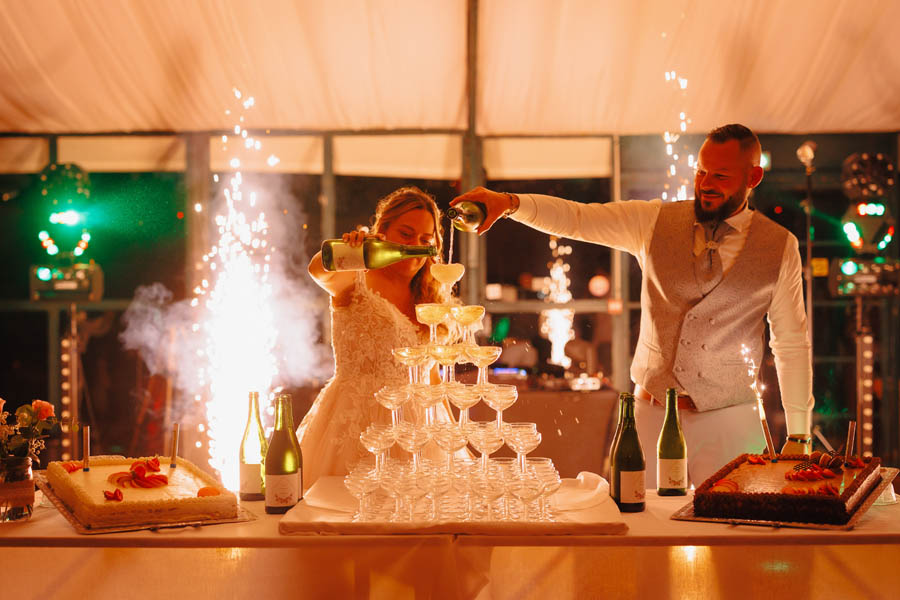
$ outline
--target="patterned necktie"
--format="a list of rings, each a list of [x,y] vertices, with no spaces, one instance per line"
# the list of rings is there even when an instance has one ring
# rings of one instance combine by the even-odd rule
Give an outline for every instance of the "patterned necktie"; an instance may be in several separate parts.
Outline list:
[[[718,250],[721,240],[731,228],[729,224],[717,221],[701,222],[706,235],[706,244],[700,253],[694,257],[695,275],[703,297],[712,291],[722,279],[723,275],[722,262]]]

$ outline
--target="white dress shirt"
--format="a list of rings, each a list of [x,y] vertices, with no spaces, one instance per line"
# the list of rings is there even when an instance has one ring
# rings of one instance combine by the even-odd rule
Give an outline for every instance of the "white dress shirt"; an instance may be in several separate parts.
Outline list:
[[[809,434],[813,404],[811,345],[809,340],[802,282],[802,269],[796,236],[790,235],[785,248],[780,270],[767,316],[770,329],[770,344],[774,357],[788,434]],[[635,200],[620,202],[584,204],[536,194],[519,194],[520,206],[510,217],[546,233],[577,240],[601,244],[633,254],[643,270],[648,255],[653,232],[662,204],[661,200],[645,201]],[[732,228],[722,239],[718,247],[724,273],[728,272],[744,245],[748,235],[752,212],[746,208],[725,220]],[[699,223],[694,224],[694,252],[699,254],[706,246],[705,232]]]

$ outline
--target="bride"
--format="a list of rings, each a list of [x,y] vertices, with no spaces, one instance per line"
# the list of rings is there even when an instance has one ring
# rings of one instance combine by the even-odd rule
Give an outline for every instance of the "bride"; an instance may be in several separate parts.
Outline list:
[[[303,455],[304,485],[308,488],[321,476],[346,474],[353,465],[367,454],[359,442],[359,435],[370,423],[390,423],[390,412],[375,401],[374,394],[383,385],[407,383],[406,369],[396,362],[390,352],[393,348],[427,343],[428,329],[416,321],[415,308],[416,303],[440,303],[448,300],[440,283],[432,277],[430,270],[435,258],[407,259],[377,270],[359,271],[325,271],[320,251],[310,261],[309,274],[331,297],[332,334],[336,373],[321,391],[297,430]],[[442,240],[439,211],[432,196],[415,187],[402,187],[379,201],[373,219],[372,236],[406,245],[434,245],[441,256]],[[342,234],[343,241],[353,246],[361,245],[367,235],[362,230]],[[448,405],[436,406],[436,421],[451,420]],[[405,411],[413,410],[413,404],[406,404]]]

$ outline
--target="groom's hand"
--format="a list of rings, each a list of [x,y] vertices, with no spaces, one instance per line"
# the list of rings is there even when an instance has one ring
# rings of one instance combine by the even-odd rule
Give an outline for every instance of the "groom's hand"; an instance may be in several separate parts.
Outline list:
[[[514,202],[517,198],[512,194],[495,192],[483,187],[477,187],[451,200],[450,207],[464,201],[476,202],[484,205],[486,210],[486,216],[484,221],[477,230],[478,235],[486,233],[496,221],[515,209]]]

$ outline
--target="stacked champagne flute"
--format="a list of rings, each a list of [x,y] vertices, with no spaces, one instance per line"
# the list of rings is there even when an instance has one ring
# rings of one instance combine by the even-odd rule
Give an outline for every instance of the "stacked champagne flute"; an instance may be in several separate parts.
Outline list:
[[[346,487],[360,501],[356,520],[385,521],[553,520],[546,501],[560,486],[559,475],[550,459],[527,457],[540,444],[541,436],[534,423],[506,423],[502,413],[519,399],[516,386],[489,383],[488,367],[499,359],[502,349],[498,346],[478,346],[473,336],[484,315],[484,306],[430,303],[415,305],[418,320],[429,327],[429,342],[421,346],[393,348],[393,358],[408,368],[409,384],[382,387],[374,396],[377,402],[391,411],[391,425],[371,425],[359,438],[364,447],[374,455],[374,461],[362,461],[345,478]],[[462,264],[432,265],[432,274],[444,285],[453,285],[463,274]],[[469,409],[482,400],[497,413],[495,421],[479,422],[469,420]],[[479,368],[475,385],[456,382],[455,365],[469,362]],[[459,423],[437,419],[436,406],[448,402],[459,409]],[[489,458],[505,444],[517,454],[516,458]],[[389,450],[395,445],[413,456],[411,460],[388,457]],[[431,443],[443,458],[436,460],[423,459],[422,451]],[[430,384],[430,374],[434,363],[441,367],[440,383]],[[468,444],[481,455],[477,461],[463,455]],[[438,327],[443,324],[460,334],[439,334]]]

